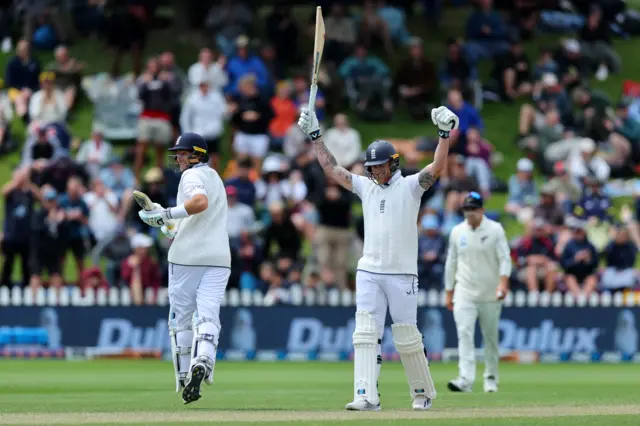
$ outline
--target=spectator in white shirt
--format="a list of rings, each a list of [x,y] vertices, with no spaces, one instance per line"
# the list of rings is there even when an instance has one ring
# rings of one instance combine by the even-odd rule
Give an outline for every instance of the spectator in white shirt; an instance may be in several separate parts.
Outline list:
[[[262,177],[255,183],[257,199],[268,206],[274,203],[282,203],[285,205],[296,205],[306,198],[308,190],[300,172],[296,170],[289,172],[288,166],[282,159],[275,155],[266,158],[263,164],[262,171]]]
[[[358,161],[362,150],[360,133],[349,125],[348,117],[344,114],[340,113],[334,117],[334,127],[329,129],[324,136],[324,140],[327,147],[331,152],[335,152],[337,161],[339,165],[348,169],[353,164]]]
[[[66,100],[63,93],[54,86],[55,76],[54,72],[43,72],[40,77],[41,89],[32,96],[29,103],[29,115],[31,120],[37,122],[43,127],[51,123],[61,123],[65,122],[67,113],[67,107]]]
[[[200,50],[198,62],[194,63],[188,70],[188,77],[191,88],[196,89],[200,83],[203,77],[208,81],[211,90],[221,92],[228,82],[228,75],[224,68],[226,64],[226,57],[222,55],[219,56],[216,62],[213,62],[213,52],[208,48],[204,48]]]
[[[579,146],[570,156],[568,160],[568,170],[571,177],[582,185],[582,179],[589,175],[594,175],[599,181],[604,182],[608,181],[610,174],[610,167],[604,159],[595,155],[597,148],[595,142],[591,139],[586,138],[581,140]]]
[[[99,175],[101,168],[107,166],[112,156],[113,149],[111,144],[103,139],[102,130],[94,129],[90,139],[81,144],[81,145],[76,156],[76,162],[85,166],[86,170],[93,179]]]
[[[233,186],[227,186],[226,190],[228,206],[228,212],[227,217],[228,221],[227,228],[228,234],[232,245],[239,242],[241,234],[246,231],[250,232],[254,230],[255,226],[255,215],[253,209],[247,205],[237,201],[237,188]]]
[[[110,191],[100,179],[95,179],[92,184],[92,190],[84,195],[84,201],[89,209],[88,226],[93,236],[98,244],[102,243],[113,236],[117,230],[121,221],[118,216],[118,198],[114,192]]]
[[[210,161],[209,162],[211,167],[216,168],[220,151],[221,137],[224,131],[224,122],[227,116],[228,109],[224,97],[220,91],[212,90],[210,88],[209,82],[203,74],[198,80],[194,80],[198,82],[198,89],[190,93],[182,107],[180,119],[181,132],[192,132],[200,134],[207,142]]]

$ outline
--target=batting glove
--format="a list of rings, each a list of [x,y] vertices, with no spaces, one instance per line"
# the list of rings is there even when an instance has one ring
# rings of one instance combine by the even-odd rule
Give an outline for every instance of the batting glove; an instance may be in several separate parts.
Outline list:
[[[310,111],[306,106],[301,108],[300,116],[298,121],[298,125],[303,132],[309,135],[312,140],[316,140],[321,136],[320,132],[319,123],[315,113],[315,111]]]
[[[432,120],[434,124],[438,127],[438,136],[445,139],[449,137],[450,131],[458,128],[459,124],[459,120],[458,116],[446,107],[441,105],[440,107],[432,109],[431,114]]]

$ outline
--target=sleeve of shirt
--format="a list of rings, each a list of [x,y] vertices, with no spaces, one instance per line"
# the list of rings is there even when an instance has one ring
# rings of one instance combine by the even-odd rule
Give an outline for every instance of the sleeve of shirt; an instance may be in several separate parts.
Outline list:
[[[366,183],[368,178],[363,176],[352,174],[352,192],[359,196],[361,199],[365,188]]]
[[[448,244],[448,250],[445,265],[445,290],[450,291],[454,289],[455,283],[455,277],[457,270],[457,248],[457,233],[455,228],[451,233]]]
[[[425,192],[425,189],[420,185],[419,180],[419,175],[418,173],[409,176],[405,178],[407,183],[408,183],[412,194],[415,200],[420,200]]]
[[[186,200],[192,199],[195,195],[199,195],[199,194],[207,196],[207,194],[204,183],[202,179],[199,174],[191,170],[183,175],[182,190]]]
[[[499,262],[499,275],[508,277],[511,275],[512,265],[512,258],[511,260],[509,245],[506,236],[505,232],[501,225],[498,225],[497,233],[498,233],[496,244],[497,255]]]

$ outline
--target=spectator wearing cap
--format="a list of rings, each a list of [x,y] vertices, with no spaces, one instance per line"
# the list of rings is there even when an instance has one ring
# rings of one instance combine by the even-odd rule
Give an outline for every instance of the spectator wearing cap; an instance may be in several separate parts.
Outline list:
[[[94,128],[91,135],[90,139],[82,143],[76,155],[75,161],[84,166],[91,177],[98,177],[101,169],[107,166],[113,154],[113,146],[107,141],[104,138],[101,130]]]
[[[578,144],[576,148],[570,155],[567,161],[567,169],[573,180],[582,184],[585,177],[592,174],[597,179],[601,181],[608,181],[611,171],[610,167],[604,159],[596,154],[597,148],[596,143],[591,139],[587,138],[583,138]]]
[[[568,92],[581,85],[586,85],[591,74],[591,69],[590,62],[582,53],[580,43],[574,39],[568,39],[563,42],[561,48],[556,52],[555,57],[558,67],[558,75],[560,81]]]
[[[197,89],[201,84],[203,79],[207,81],[210,90],[221,92],[228,83],[228,76],[225,69],[226,63],[226,57],[220,53],[214,63],[214,55],[212,49],[204,47],[200,51],[198,61],[191,66],[188,71],[188,80],[192,89]]]
[[[269,124],[269,132],[271,140],[270,145],[272,150],[282,151],[284,143],[284,139],[290,127],[296,124],[298,113],[298,109],[295,103],[291,98],[292,91],[289,82],[281,81],[276,86],[276,95],[270,99],[270,106],[274,113],[274,117]]]
[[[566,169],[564,162],[559,161],[554,164],[553,171],[553,176],[545,186],[551,191],[555,193],[557,200],[563,208],[565,213],[569,213],[572,209],[574,203],[578,202],[581,196],[581,192],[580,188],[571,178]]]
[[[543,75],[542,82],[542,86],[539,93],[533,93],[534,104],[523,104],[520,110],[519,125],[518,125],[521,138],[540,128],[545,124],[547,112],[551,110],[556,109],[560,115],[562,124],[571,123],[573,116],[573,111],[571,103],[563,86],[559,81],[555,74],[548,73]]]
[[[557,265],[554,252],[554,244],[552,240],[545,231],[546,224],[543,218],[536,218],[527,225],[528,230],[524,236],[520,239],[516,247],[515,252],[516,263],[518,267],[516,274],[519,281],[525,283],[529,292],[540,292],[540,284],[542,281],[544,291],[551,293],[555,291],[556,283]]]
[[[438,70],[438,77],[440,88],[441,98],[452,89],[460,90],[466,98],[473,100],[473,103],[479,110],[482,106],[482,86],[478,79],[477,67],[469,63],[462,53],[462,48],[460,42],[455,39],[448,39],[446,49],[446,55],[440,64]]]
[[[493,58],[506,52],[509,48],[508,40],[509,36],[508,28],[500,13],[493,8],[493,0],[479,0],[478,5],[469,17],[466,24],[466,37],[465,48],[466,54],[471,63],[475,64],[483,59]]]
[[[268,132],[269,124],[275,115],[268,99],[260,93],[254,75],[243,76],[238,84],[239,95],[234,96],[230,107],[232,112],[231,121],[234,130],[233,143],[233,149],[237,155],[250,156],[253,160],[255,166],[259,168],[269,149],[269,137]]]
[[[225,186],[233,186],[236,190],[239,203],[245,204],[253,209],[256,205],[256,186],[251,178],[251,175],[253,171],[253,164],[249,158],[245,158],[238,161],[237,166],[237,172],[235,176],[225,181]]]
[[[617,227],[615,230],[615,238],[606,247],[602,253],[606,263],[606,266],[601,276],[600,283],[600,288],[603,290],[615,291],[620,290],[630,289],[636,286],[639,277],[636,271],[635,265],[637,257],[638,248],[634,242],[630,239],[629,232],[625,227]]]
[[[396,74],[394,83],[400,98],[408,107],[410,116],[416,120],[423,120],[429,116],[428,103],[434,100],[438,97],[437,90],[437,79],[435,65],[425,56],[423,43],[421,39],[417,37],[411,37],[409,40],[409,56],[401,62]]]
[[[572,232],[572,237],[566,244],[561,254],[560,263],[565,272],[565,282],[568,290],[575,296],[583,295],[588,296],[596,289],[598,283],[597,272],[599,257],[595,248],[588,239],[586,234],[584,222],[576,218],[572,218],[569,222],[569,227]]]
[[[222,51],[225,56],[229,56],[233,54],[235,50],[235,43],[238,37],[247,33],[250,29],[253,22],[253,14],[251,9],[247,7],[244,3],[231,0],[223,0],[220,4],[214,5],[207,14],[205,22],[206,27],[214,37],[218,48]]]
[[[554,232],[559,231],[564,224],[565,211],[563,209],[556,200],[556,194],[553,187],[546,183],[540,188],[540,201],[534,209],[534,218],[544,221]]]
[[[16,44],[16,55],[7,64],[5,74],[5,81],[9,97],[15,105],[17,116],[23,119],[28,111],[30,99],[33,94],[40,89],[40,84],[39,79],[41,68],[40,62],[32,54],[29,41],[21,40]]]
[[[53,123],[58,123],[65,122],[68,110],[64,95],[60,90],[55,87],[54,83],[56,78],[54,72],[42,72],[40,76],[41,89],[34,93],[29,102],[29,115],[31,120],[36,121],[39,125],[44,126]]]
[[[43,186],[42,191],[42,203],[40,208],[35,211],[31,225],[30,248],[30,260],[29,264],[31,275],[29,285],[33,290],[42,287],[44,272],[48,275],[48,287],[59,289],[62,285],[62,264],[60,256],[60,248],[66,243],[66,234],[63,226],[65,218],[65,214],[58,204],[58,192],[50,186]]]
[[[622,67],[622,62],[620,57],[616,52],[611,40],[611,32],[609,22],[603,18],[602,12],[596,4],[591,9],[580,32],[580,37],[581,47],[586,57],[590,60],[593,65],[597,65],[598,69],[595,76],[600,80],[606,80],[609,70],[618,73]]]
[[[353,232],[351,228],[351,214],[353,197],[350,191],[344,189],[333,180],[329,178],[322,197],[317,201],[316,208],[318,215],[318,223],[315,232],[314,243],[320,268],[331,268],[335,275],[335,279],[340,289],[347,289],[347,265]]]
[[[272,88],[269,73],[262,59],[249,51],[249,37],[242,35],[237,38],[236,43],[236,51],[235,55],[231,56],[227,64],[227,70],[229,78],[229,83],[224,91],[226,95],[238,95],[240,92],[240,82],[247,76],[252,75],[257,88],[262,92],[270,92]]]
[[[149,249],[153,246],[153,239],[147,235],[141,234],[137,234],[131,238],[131,246],[134,252],[124,260],[121,265],[121,278],[124,284],[130,288],[133,304],[138,305],[144,303],[145,290],[151,288],[156,293],[161,283],[161,273],[159,265],[153,260],[149,253]]]
[[[493,75],[494,80],[498,83],[498,93],[503,100],[509,101],[513,101],[521,97],[530,95],[532,91],[532,75],[530,61],[519,38],[513,36],[510,41],[510,45],[509,49],[506,53],[499,57],[494,68]]]
[[[4,81],[0,78],[0,156],[14,150],[16,146],[11,134],[11,123],[14,115],[13,106],[7,92],[3,90],[4,86]]]
[[[533,212],[532,208],[538,203],[539,196],[537,186],[533,177],[533,170],[534,166],[532,161],[526,158],[523,158],[517,161],[516,170],[516,174],[510,177],[508,183],[508,200],[505,206],[505,212],[515,216],[523,223],[528,222],[532,216]]]
[[[330,152],[335,152],[337,161],[339,165],[348,169],[359,160],[362,150],[362,145],[360,133],[350,125],[347,115],[341,113],[335,115],[333,122],[334,126],[324,133],[323,139]]]
[[[226,186],[228,209],[227,220],[228,218],[227,229],[232,246],[235,247],[239,244],[241,234],[246,231],[251,233],[255,230],[256,222],[254,210],[249,206],[238,201],[238,189],[234,186]]]
[[[299,170],[290,170],[289,165],[279,156],[274,155],[266,158],[262,168],[262,177],[256,181],[256,193],[257,199],[267,206],[277,202],[282,202],[289,206],[295,206],[307,197],[307,188],[304,182],[302,174]]]
[[[219,155],[222,148],[221,144],[225,121],[228,117],[228,107],[225,99],[221,92],[210,88],[210,78],[206,75],[203,69],[200,76],[194,76],[195,72],[190,72],[190,77],[193,82],[197,84],[197,89],[192,91],[187,97],[182,107],[180,115],[180,128],[183,133],[188,132],[196,133],[202,136],[206,141],[209,158],[209,163],[212,168],[217,168],[219,160]]]
[[[446,253],[446,240],[440,230],[440,224],[437,215],[430,213],[426,213],[420,221],[420,234],[418,238],[418,278],[420,288],[427,289],[432,288],[438,290],[443,288],[444,268]]]

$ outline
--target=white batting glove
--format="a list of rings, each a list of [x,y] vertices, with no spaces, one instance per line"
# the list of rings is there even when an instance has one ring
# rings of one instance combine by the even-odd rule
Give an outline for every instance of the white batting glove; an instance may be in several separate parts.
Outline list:
[[[161,228],[161,232],[169,239],[174,239],[177,234],[177,229],[174,224],[173,226],[170,230],[166,225],[163,225]]]
[[[432,109],[431,114],[432,120],[434,124],[438,127],[438,133],[439,137],[447,139],[451,130],[455,130],[459,125],[459,120],[458,116],[446,107],[441,105],[440,107]]]
[[[321,136],[320,132],[319,123],[315,111],[311,111],[306,107],[302,107],[300,112],[300,116],[298,121],[298,125],[303,132],[309,135],[312,140],[316,140]]]

